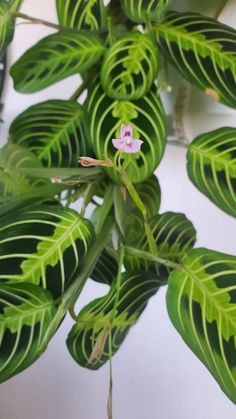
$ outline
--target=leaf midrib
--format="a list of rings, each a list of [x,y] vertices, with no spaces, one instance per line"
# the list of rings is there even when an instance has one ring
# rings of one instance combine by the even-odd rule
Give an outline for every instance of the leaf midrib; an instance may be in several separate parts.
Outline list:
[[[229,67],[231,67],[236,68],[236,62],[235,58],[233,61],[234,56],[229,54],[227,51],[225,53],[217,49],[214,44],[211,43],[211,48],[207,43],[207,38],[205,41],[197,39],[197,38],[193,36],[198,33],[196,32],[191,32],[192,35],[189,35],[189,32],[185,32],[181,30],[176,30],[176,26],[175,29],[170,26],[165,25],[161,24],[157,24],[159,25],[155,25],[158,35],[161,31],[169,36],[168,35],[168,33],[175,34],[176,38],[181,37],[189,42],[196,45],[199,55],[202,55],[201,52],[198,47],[200,46],[203,50],[207,51],[209,56],[212,56],[212,53],[218,56],[221,61],[223,57],[224,62],[228,62]],[[179,47],[185,50],[190,50],[188,49],[184,45],[179,46]],[[221,47],[220,43],[218,45]],[[176,41],[177,43],[177,38]]]
[[[54,241],[54,243],[46,253],[45,253],[43,257],[39,257],[37,262],[33,265],[33,268],[22,275],[18,275],[21,277],[26,278],[30,275],[32,275],[42,264],[44,265],[48,258],[48,256],[52,254],[58,248],[60,248],[61,244],[62,243],[70,236],[73,231],[75,227],[78,227],[82,220],[76,219],[73,223],[69,230],[67,229],[65,234],[59,239],[61,240]],[[60,223],[57,225],[60,226]],[[57,229],[55,229],[54,234],[56,230]]]
[[[190,151],[192,151],[196,154],[202,155],[202,156],[214,161],[227,167],[230,169],[235,164],[233,158],[230,162],[226,160],[211,154],[204,149],[205,150],[200,149],[193,145],[190,145]],[[236,164],[235,167],[236,169]]]
[[[201,281],[195,276],[194,272],[189,269],[186,265],[184,265],[180,268],[186,271],[187,275],[191,276],[190,277],[193,281],[196,287],[201,290],[206,297],[220,314],[224,319],[232,325],[234,330],[236,330],[236,319],[235,321],[222,309],[221,305],[217,303],[217,299],[212,297],[212,295],[209,291],[207,287],[203,285]],[[215,319],[218,324],[219,319],[215,318]],[[228,339],[228,336],[224,336],[224,337]]]

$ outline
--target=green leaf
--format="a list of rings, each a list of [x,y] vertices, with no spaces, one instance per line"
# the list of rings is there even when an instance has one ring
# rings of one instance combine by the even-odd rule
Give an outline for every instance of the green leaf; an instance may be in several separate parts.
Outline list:
[[[5,50],[12,40],[14,32],[14,20],[10,13],[10,6],[6,0],[0,0],[0,57],[4,54]]]
[[[42,352],[45,351],[48,342],[43,343],[43,339],[51,323],[56,311],[53,300],[48,292],[30,284],[4,284],[0,283],[0,375],[0,382],[3,382],[28,367],[41,356]]]
[[[56,0],[57,11],[59,22],[61,25],[72,28],[90,30],[97,30],[106,26],[106,8],[104,5],[103,1],[99,0]]]
[[[173,0],[154,0],[150,1],[144,0],[121,0],[121,5],[124,12],[127,17],[132,21],[136,23],[144,23],[150,21],[159,21],[162,17],[167,7],[171,4]]]
[[[177,263],[181,262],[184,255],[193,247],[196,240],[196,232],[193,225],[184,214],[171,212],[166,212],[166,213],[154,215],[149,222],[152,233],[154,237],[157,249],[157,255],[159,258],[169,260]],[[160,264],[156,264],[144,258],[144,259],[136,256],[127,254],[124,265],[128,269],[144,269],[157,271],[163,281],[167,281],[170,270],[170,268]],[[140,239],[136,241],[129,236],[130,244],[127,240],[127,243],[140,250],[147,252],[149,252],[149,247],[145,231],[143,226],[142,231],[142,235]]]
[[[94,231],[91,223],[87,220],[80,217],[74,210],[68,209],[55,205],[48,206],[42,205],[23,210],[15,213],[4,219],[0,224],[0,280],[13,283],[26,282],[41,286],[51,292],[55,298],[61,295],[74,279],[78,273],[89,248],[94,240]]]
[[[107,51],[101,69],[101,80],[103,89],[107,95],[114,99],[121,100],[132,100],[139,99],[147,93],[154,81],[157,75],[158,67],[158,49],[152,37],[148,34],[143,34],[137,31],[131,31],[113,44]]]
[[[20,174],[18,170],[20,169],[24,170],[30,167],[34,168],[36,170],[42,168],[41,162],[37,158],[34,154],[20,146],[14,144],[8,143],[0,151],[0,203],[4,202],[8,200],[13,196],[21,196],[31,191],[34,191],[38,187],[43,185],[44,181],[38,177],[38,179],[33,179],[28,176],[24,174]]]
[[[76,166],[78,163],[78,157],[92,155],[89,146],[85,139],[83,126],[84,112],[82,107],[74,101],[56,100],[50,100],[32,106],[17,117],[13,122],[10,128],[10,140],[22,146],[26,147],[37,155],[44,165],[50,167]]]
[[[14,81],[14,86],[16,90],[25,93],[29,93],[36,92],[49,86],[71,75],[87,70],[98,61],[104,51],[104,47],[98,36],[91,33],[83,34],[85,33],[63,32],[61,31],[42,39],[35,45],[26,51],[23,55],[12,67],[10,72]]]
[[[157,35],[160,45],[167,58],[185,78],[204,91],[207,95],[211,95],[215,100],[219,100],[228,106],[236,108],[236,31],[233,29],[215,20],[196,13],[186,13],[170,12],[161,24],[156,25]]]
[[[219,207],[224,211],[232,216],[236,217],[236,128],[231,128],[227,127],[218,129],[201,135],[196,138],[190,146],[187,155],[187,166],[188,174],[191,180],[197,188]]]
[[[91,278],[97,282],[110,285],[115,277],[117,276],[118,270],[118,262],[110,252],[109,249],[104,249],[99,257],[97,262],[90,276]]]
[[[95,87],[90,90],[87,102],[87,120],[88,134],[96,157],[100,159],[110,159],[117,163],[119,151],[114,148],[112,142],[112,138],[119,138],[121,125],[131,123],[134,128],[134,137],[143,140],[143,144],[139,153],[133,155],[124,153],[121,160],[126,171],[132,182],[140,182],[150,177],[154,170],[158,165],[163,155],[165,144],[166,136],[164,111],[160,99],[157,94],[155,87],[149,91],[147,95],[136,101],[114,101],[105,94],[98,83]],[[121,179],[119,173],[110,167],[106,172],[114,181],[121,183]]]
[[[184,258],[183,265],[180,269],[176,269],[172,272],[168,282],[167,302],[168,312],[172,322],[186,343],[197,356],[205,365],[216,379],[227,396],[236,404],[236,370],[235,366],[236,352],[236,258],[232,256],[202,248],[193,250]]]
[[[20,7],[23,1],[24,0],[8,0],[9,5],[11,13],[12,12],[17,12],[15,11],[19,10]]]
[[[120,288],[117,281],[113,281],[110,291],[106,296],[94,300],[83,309],[78,316],[77,321],[69,333],[67,340],[67,345],[70,353],[77,363],[84,367],[95,370],[102,366],[109,358],[109,335],[111,335],[112,345],[112,355],[117,351],[125,338],[131,326],[135,324],[148,303],[149,298],[153,296],[159,288],[160,282],[156,274],[140,271],[142,272],[126,272],[122,274]]]
[[[123,236],[124,242],[128,242],[130,244],[137,241],[138,238],[143,237],[144,223],[143,215],[138,207],[134,203],[131,197],[124,187],[114,186],[114,200],[115,220]],[[160,207],[160,196],[161,192],[158,180],[154,174],[150,178],[141,183],[135,184],[135,188],[146,209],[147,217],[149,219],[157,213]]]

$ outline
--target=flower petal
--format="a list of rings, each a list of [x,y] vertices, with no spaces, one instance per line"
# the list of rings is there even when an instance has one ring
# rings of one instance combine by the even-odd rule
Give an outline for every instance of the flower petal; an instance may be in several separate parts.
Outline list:
[[[123,150],[126,153],[136,153],[140,151],[142,143],[144,142],[142,141],[137,139],[137,140],[132,139],[130,143],[129,144],[125,144]]]
[[[122,125],[121,128],[121,134],[120,132],[121,139],[124,139],[126,137],[127,140],[127,137],[131,139],[132,139],[133,133],[133,129],[132,125]]]
[[[112,143],[115,148],[119,150],[124,150],[124,145],[125,145],[123,140],[121,139],[112,139]]]

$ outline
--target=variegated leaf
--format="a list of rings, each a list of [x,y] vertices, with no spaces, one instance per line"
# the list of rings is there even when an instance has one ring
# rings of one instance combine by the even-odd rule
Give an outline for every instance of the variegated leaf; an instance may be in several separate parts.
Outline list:
[[[153,0],[149,1],[145,0],[121,0],[121,5],[124,12],[127,17],[132,21],[136,23],[143,23],[149,21],[158,21],[162,18],[164,13],[169,5],[171,4],[173,0]]]
[[[102,86],[106,94],[113,99],[122,100],[132,100],[139,99],[147,93],[154,81],[157,75],[158,67],[158,49],[152,37],[148,34],[143,34],[137,31],[131,31],[118,40],[108,49],[104,58],[101,70],[101,78]]]
[[[189,147],[187,155],[188,162],[187,167],[189,176],[194,185],[221,209],[232,216],[236,217],[236,128],[225,127],[201,135],[196,138]]]
[[[177,69],[184,77],[211,96],[214,100],[218,100],[230,107],[236,108],[236,31],[230,27],[223,24],[215,20],[196,13],[186,13],[170,12],[164,21],[156,26],[158,40],[161,47],[167,58]]]
[[[79,72],[86,71],[99,60],[105,48],[97,35],[90,33],[82,33],[64,32],[62,31],[57,33],[47,36],[25,52],[12,67],[10,72],[14,81],[14,86],[16,90],[25,93],[29,93],[36,92],[49,86],[63,79]]]
[[[117,259],[115,259],[113,255],[109,252],[109,249],[104,249],[99,257],[93,270],[90,276],[91,278],[92,279],[96,281],[104,284],[111,285],[111,284],[113,280],[116,276],[118,271],[118,264]]]
[[[7,47],[12,40],[14,32],[14,19],[11,15],[10,10],[10,6],[6,0],[0,0],[0,57],[2,57]]]
[[[156,243],[157,255],[160,258],[169,260],[175,262],[180,262],[185,254],[193,247],[196,240],[196,232],[193,225],[184,214],[171,212],[167,212],[162,214],[157,214],[151,218],[149,224]],[[163,281],[167,281],[170,270],[170,268],[162,264],[157,264],[146,259],[127,254],[125,261],[125,265],[127,269],[144,269],[157,271],[160,275]],[[148,252],[150,251],[145,231],[143,226],[143,233],[141,239],[135,242],[131,242],[132,246],[142,251]]]
[[[209,370],[218,382],[225,394],[236,404],[236,257],[201,248],[190,251],[183,261],[183,265],[179,269],[175,269],[171,274],[168,282],[167,301],[168,312],[172,322],[186,343]]]
[[[136,101],[114,101],[105,94],[99,84],[90,89],[87,104],[87,111],[88,115],[87,119],[88,135],[96,157],[100,159],[110,159],[116,162],[119,154],[118,150],[113,147],[112,138],[119,138],[121,125],[131,123],[134,128],[134,137],[144,140],[140,152],[132,155],[128,154],[122,156],[123,165],[130,178],[134,182],[140,182],[150,177],[155,168],[157,167],[163,155],[166,140],[165,119],[163,108],[155,88],[151,89],[146,96]],[[115,182],[121,182],[120,176],[114,169],[110,168],[105,171]]]
[[[56,0],[58,18],[61,25],[72,28],[81,29],[95,30],[106,27],[107,20],[106,17],[106,8],[103,1],[99,0]]]
[[[89,156],[91,153],[88,143],[85,138],[83,125],[84,113],[83,109],[76,101],[54,100],[50,100],[32,106],[19,115],[13,122],[10,128],[10,140],[22,146],[26,147],[34,153],[35,153],[45,166],[52,167],[54,166],[59,167],[78,166],[78,156]]]
[[[44,337],[51,323],[56,311],[53,300],[49,292],[31,284],[4,284],[0,283],[0,375],[0,382],[3,382],[26,368],[39,358],[46,348],[48,342],[45,342]]]
[[[109,358],[109,336],[111,337],[112,345],[111,352],[115,354],[124,340],[131,326],[135,324],[148,303],[149,298],[153,296],[159,288],[160,282],[156,274],[146,272],[138,271],[136,272],[126,272],[122,274],[121,281],[113,281],[110,291],[106,296],[93,301],[84,308],[79,314],[76,323],[71,330],[67,339],[67,345],[70,353],[77,363],[84,367],[95,370],[101,367]]]
[[[80,217],[74,210],[68,209],[55,205],[48,206],[44,205],[22,210],[10,215],[2,220],[0,224],[0,281],[7,281],[11,283],[19,283],[26,282],[41,286],[51,292],[55,298],[61,295],[70,284],[78,273],[80,268],[89,248],[94,241],[94,231],[91,223],[87,220]]]
[[[37,158],[35,155],[28,150],[15,144],[7,143],[0,151],[0,204],[8,200],[14,196],[19,197],[27,193],[35,191],[37,187],[44,185],[46,180],[42,180],[39,175],[39,177],[34,179],[29,176],[25,176],[24,174],[20,174],[18,170],[21,169],[33,168],[36,170],[42,168],[41,162]]]

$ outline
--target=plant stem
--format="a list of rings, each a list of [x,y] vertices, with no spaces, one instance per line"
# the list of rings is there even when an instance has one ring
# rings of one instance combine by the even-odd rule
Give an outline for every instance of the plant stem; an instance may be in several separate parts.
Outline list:
[[[87,87],[89,83],[89,79],[85,79],[80,85],[77,89],[72,95],[70,98],[71,101],[77,101],[77,100]]]
[[[112,408],[113,402],[113,380],[112,361],[112,331],[110,328],[109,333],[109,392],[107,405],[108,419],[112,419],[113,417],[113,406]]]
[[[182,265],[180,264],[167,259],[164,259],[160,257],[152,255],[149,253],[145,251],[139,250],[135,248],[127,246],[125,246],[125,251],[131,255],[136,256],[142,258],[144,258],[153,262],[164,264],[166,266],[172,268],[178,268],[178,269],[182,268]]]
[[[72,28],[58,24],[53,23],[49,21],[43,20],[45,19],[36,18],[32,16],[19,12],[12,12],[11,15],[16,18],[21,18],[29,21],[34,24],[39,24],[55,29],[60,31],[64,31],[76,33],[91,33],[91,31],[89,30]],[[101,29],[97,30],[93,30],[92,32],[97,33],[107,33],[106,29]]]

